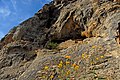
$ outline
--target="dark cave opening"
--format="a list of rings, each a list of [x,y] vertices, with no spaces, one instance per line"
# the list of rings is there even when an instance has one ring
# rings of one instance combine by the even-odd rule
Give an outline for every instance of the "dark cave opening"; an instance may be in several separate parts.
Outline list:
[[[78,40],[82,41],[87,38],[84,36],[77,35],[75,36],[70,36],[72,37],[68,36],[70,37],[65,37],[61,39],[54,39],[50,41],[53,42],[54,42],[59,44],[66,41],[71,39],[72,40],[76,40],[74,41]]]
[[[119,35],[120,33],[120,23],[119,21],[118,25]]]
[[[120,21],[118,24],[118,33],[119,43],[120,45]]]
[[[83,41],[83,40],[87,38],[85,37],[83,37],[79,35],[78,37],[78,35],[74,37],[73,36],[71,37],[66,37],[59,39],[54,39],[47,42],[45,46],[46,48],[51,50],[52,49],[57,49],[57,46],[63,42],[67,41],[68,40],[72,40],[76,42],[74,43],[78,43],[79,41]]]
[[[120,43],[120,21],[118,24],[117,31],[116,41],[119,45]]]

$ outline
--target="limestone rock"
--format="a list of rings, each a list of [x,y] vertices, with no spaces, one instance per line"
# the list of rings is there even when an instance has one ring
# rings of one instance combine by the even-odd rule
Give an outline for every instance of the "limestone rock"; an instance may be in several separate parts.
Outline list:
[[[10,30],[8,34],[2,39],[0,41],[0,80],[42,80],[40,75],[44,73],[42,72],[41,72],[46,65],[49,66],[55,66],[62,60],[64,63],[66,60],[64,56],[68,55],[72,57],[72,61],[79,64],[81,66],[79,70],[80,73],[76,74],[75,80],[80,80],[78,79],[91,80],[104,79],[113,80],[119,80],[120,78],[119,73],[120,75],[120,1],[118,0],[54,0],[49,3],[50,4],[45,4],[42,9],[38,10],[38,12],[32,17],[19,24],[19,25]],[[51,50],[45,48],[47,47],[50,42],[59,44],[57,45],[59,46],[55,49],[51,49]],[[59,78],[58,79],[59,72],[54,70],[54,75],[55,73],[53,80],[58,80]],[[47,80],[49,80],[50,75],[53,74],[53,73],[49,72],[51,73],[47,76]],[[83,59],[86,58],[87,55],[87,59]]]

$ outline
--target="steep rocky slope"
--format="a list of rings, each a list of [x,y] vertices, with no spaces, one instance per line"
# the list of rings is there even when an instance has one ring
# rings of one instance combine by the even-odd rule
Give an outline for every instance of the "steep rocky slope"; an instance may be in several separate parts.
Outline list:
[[[0,41],[0,80],[119,80],[120,78],[120,0],[54,0],[50,3],[44,5],[42,9],[41,9],[32,17],[10,30],[8,34]],[[66,59],[68,64],[70,61],[69,67],[73,64],[76,64],[78,69],[75,71],[71,70],[72,67],[68,69],[66,61]],[[60,63],[66,65],[65,67],[61,66],[60,71],[56,66]],[[44,67],[48,69],[48,66],[53,69],[46,70],[44,74]],[[67,73],[67,76],[63,75],[62,74],[68,72],[67,69],[69,70],[70,75]]]

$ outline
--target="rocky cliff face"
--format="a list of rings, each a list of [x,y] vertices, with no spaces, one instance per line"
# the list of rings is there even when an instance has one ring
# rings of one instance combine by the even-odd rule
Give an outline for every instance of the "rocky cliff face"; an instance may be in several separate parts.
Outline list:
[[[74,80],[97,80],[101,79],[108,80],[119,80],[120,78],[120,22],[120,1],[118,0],[54,0],[50,3],[44,5],[43,8],[38,11],[34,16],[23,22],[9,31],[9,32],[0,42],[0,80],[54,80],[58,80],[61,78],[58,76],[62,76],[61,79],[64,80],[69,79],[67,78]],[[62,60],[64,64],[66,60],[65,56],[68,56],[69,59],[72,60],[71,64],[76,63],[79,67],[77,74],[78,73],[79,74],[74,75],[75,73],[74,72],[70,72],[71,75],[67,76],[61,75],[60,71],[56,70],[59,68],[54,68],[52,67],[55,66]],[[47,72],[45,76],[42,71],[45,66],[49,66],[53,68],[53,71],[49,70],[45,71]],[[67,71],[63,72],[66,73]]]

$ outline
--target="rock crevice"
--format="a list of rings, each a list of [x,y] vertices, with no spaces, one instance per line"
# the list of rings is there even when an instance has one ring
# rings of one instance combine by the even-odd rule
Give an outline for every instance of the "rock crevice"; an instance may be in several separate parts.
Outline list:
[[[10,30],[8,34],[2,39],[0,41],[0,80],[40,80],[37,73],[38,73],[40,69],[41,71],[45,65],[52,66],[56,64],[61,60],[65,60],[64,56],[69,55],[71,56],[74,61],[75,59],[75,63],[79,63],[83,71],[79,71],[81,76],[75,78],[77,79],[94,80],[99,78],[98,76],[103,77],[101,78],[112,80],[116,80],[120,79],[120,70],[119,66],[120,62],[120,11],[120,1],[118,0],[54,0],[49,3],[50,4],[45,4],[42,9],[41,9],[32,17],[19,24],[19,25]],[[81,56],[85,54],[86,54],[88,55],[89,59],[84,60]],[[98,77],[93,77],[93,74],[90,72],[93,72],[93,68]],[[49,45],[56,48],[49,50],[51,49],[46,49],[46,46],[50,46]],[[58,80],[58,76],[54,76],[54,80]],[[99,61],[99,56],[104,58]],[[91,64],[91,60],[95,60],[93,65],[93,63]],[[83,70],[87,70],[87,72],[85,71]]]

